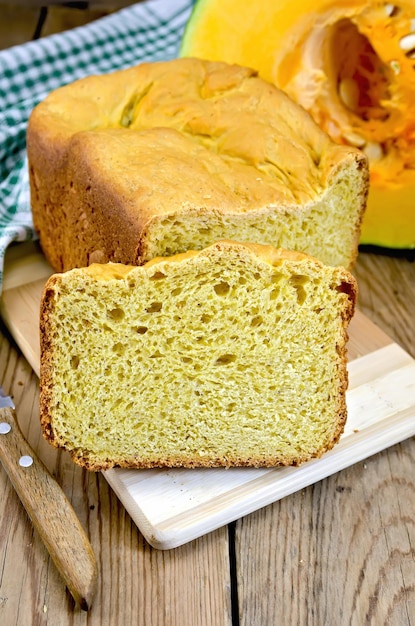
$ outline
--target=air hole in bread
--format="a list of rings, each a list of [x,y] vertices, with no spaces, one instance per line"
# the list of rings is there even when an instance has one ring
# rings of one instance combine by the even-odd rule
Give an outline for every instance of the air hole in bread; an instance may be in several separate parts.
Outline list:
[[[335,287],[338,292],[347,294],[349,296],[353,295],[352,294],[352,290],[351,285],[345,282],[342,282],[341,284]]]
[[[221,282],[214,285],[214,290],[217,295],[223,296],[227,294],[230,290],[230,284],[225,281],[221,281]]]
[[[227,353],[217,358],[215,362],[215,365],[226,365],[231,363],[235,361],[236,359],[236,355],[234,354]]]
[[[118,307],[107,311],[107,317],[115,321],[121,321],[125,318],[125,313],[123,309]]]
[[[303,304],[307,296],[307,292],[304,286],[309,281],[309,277],[302,275],[293,275],[290,279],[290,283],[295,290],[298,304]]]
[[[80,361],[79,356],[75,355],[71,357],[70,364],[72,369],[77,369]]]
[[[303,285],[307,284],[310,280],[310,277],[308,276],[303,275],[299,274],[295,274],[290,278],[290,282],[293,284],[299,285]]]
[[[123,356],[125,352],[126,348],[126,346],[120,342],[118,342],[112,346],[112,351],[118,355],[119,356]]]
[[[251,323],[251,327],[256,327],[260,326],[263,322],[263,319],[261,315],[256,315],[252,318]]]
[[[144,326],[139,326],[134,329],[138,334],[144,335],[148,330],[148,327]]]
[[[146,308],[146,312],[151,313],[153,313],[160,312],[162,308],[162,303],[160,302],[153,302]]]
[[[149,277],[151,281],[152,280],[160,280],[166,278],[166,276],[163,272],[159,271],[157,272],[156,272],[151,276]]]
[[[283,278],[283,274],[281,273],[274,272],[270,278],[270,283],[273,284],[278,284],[281,280]]]

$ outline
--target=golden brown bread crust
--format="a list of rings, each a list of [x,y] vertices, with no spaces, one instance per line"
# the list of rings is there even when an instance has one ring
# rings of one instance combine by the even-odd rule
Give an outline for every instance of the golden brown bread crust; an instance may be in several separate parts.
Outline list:
[[[335,145],[317,126],[306,112],[275,87],[259,78],[252,69],[193,59],[179,59],[171,62],[146,64],[104,76],[92,76],[56,90],[34,109],[29,121],[27,137],[33,217],[43,250],[56,271],[107,261],[139,264],[159,254],[163,256],[194,248],[199,249],[221,238],[249,240],[303,250],[331,264],[350,267],[355,259],[367,192],[368,176],[366,156],[353,148]],[[351,175],[353,179],[337,197],[335,188]],[[333,193],[323,214],[321,205],[329,189]],[[323,246],[324,227],[331,230]],[[343,243],[332,241],[335,231]],[[351,197],[339,208],[345,193]]]
[[[326,268],[318,261],[304,254],[253,244],[242,244],[230,241],[220,241],[200,252],[192,251],[169,258],[154,259],[141,267],[125,266],[117,264],[97,264],[62,275],[54,275],[49,279],[43,294],[40,324],[41,336],[41,382],[40,411],[42,428],[45,437],[51,444],[68,449],[74,461],[85,468],[97,471],[115,466],[144,468],[159,467],[198,467],[243,466],[266,467],[278,465],[296,465],[313,458],[317,458],[335,445],[343,432],[347,414],[345,395],[347,387],[347,327],[354,312],[357,295],[357,283],[350,273],[342,268]],[[331,288],[345,295],[337,323],[340,328],[335,348],[337,377],[335,410],[336,418],[319,448],[314,448],[290,455],[264,453],[259,450],[257,455],[246,456],[234,452],[225,456],[199,456],[176,452],[157,457],[135,453],[122,457],[109,455],[105,458],[97,452],[76,446],[72,448],[54,425],[54,407],[56,403],[56,352],[59,348],[60,333],[56,307],[57,302],[67,290],[71,297],[77,290],[87,288],[87,284],[94,284],[94,291],[104,299],[104,292],[100,292],[100,283],[104,287],[112,281],[129,281],[134,285],[143,284],[136,278],[144,276],[148,278],[169,275],[168,266],[177,265],[178,270],[191,262],[195,270],[208,260],[218,258],[223,254],[242,259],[252,265],[253,270],[266,263],[273,268],[280,268],[287,262],[298,264],[294,271],[300,272],[325,273],[330,271]],[[75,391],[81,402],[82,387]],[[85,410],[82,418],[86,424],[89,418]],[[328,389],[326,393],[332,393],[334,389]],[[278,404],[278,395],[275,400]]]

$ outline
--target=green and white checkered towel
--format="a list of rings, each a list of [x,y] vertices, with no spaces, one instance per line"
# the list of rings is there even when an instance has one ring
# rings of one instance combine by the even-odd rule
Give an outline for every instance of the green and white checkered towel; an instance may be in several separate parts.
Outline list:
[[[53,89],[87,75],[104,73],[134,65],[146,61],[168,60],[177,56],[183,31],[191,11],[193,0],[148,0],[100,19],[85,26],[10,48],[0,52],[0,294],[1,292],[5,250],[12,241],[22,241],[36,238],[31,217],[27,161],[25,142],[27,121],[33,107]]]

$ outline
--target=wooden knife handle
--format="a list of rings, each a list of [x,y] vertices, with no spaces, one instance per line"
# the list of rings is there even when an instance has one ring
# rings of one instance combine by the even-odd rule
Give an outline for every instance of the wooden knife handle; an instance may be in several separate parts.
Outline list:
[[[7,407],[0,409],[0,459],[20,499],[75,601],[85,610],[89,610],[94,595],[97,581],[97,564],[91,545],[69,501],[61,488],[25,440],[19,428],[14,410]]]

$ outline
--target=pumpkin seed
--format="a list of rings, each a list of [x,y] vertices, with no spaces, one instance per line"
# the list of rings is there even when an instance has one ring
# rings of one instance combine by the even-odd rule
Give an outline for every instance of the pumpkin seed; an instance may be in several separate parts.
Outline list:
[[[397,8],[395,5],[388,3],[383,6],[388,17],[392,17],[394,13],[395,11],[396,13]]]
[[[415,50],[415,33],[411,33],[401,38],[399,44],[401,49],[405,52],[411,52],[414,48]]]
[[[391,3],[386,3],[384,6],[385,11],[388,17],[395,17],[399,16],[401,12],[401,8]]]
[[[339,87],[338,93],[340,98],[347,108],[351,110],[355,110],[358,102],[359,94],[359,88],[356,82],[351,78],[345,78],[340,82]]]
[[[343,136],[350,145],[360,148],[364,146],[366,144],[366,140],[361,136],[357,133],[356,133],[352,131],[351,132],[343,133]]]
[[[377,161],[379,161],[383,156],[383,150],[380,144],[376,142],[368,142],[363,148],[363,152],[365,153],[368,158],[370,162]]]

